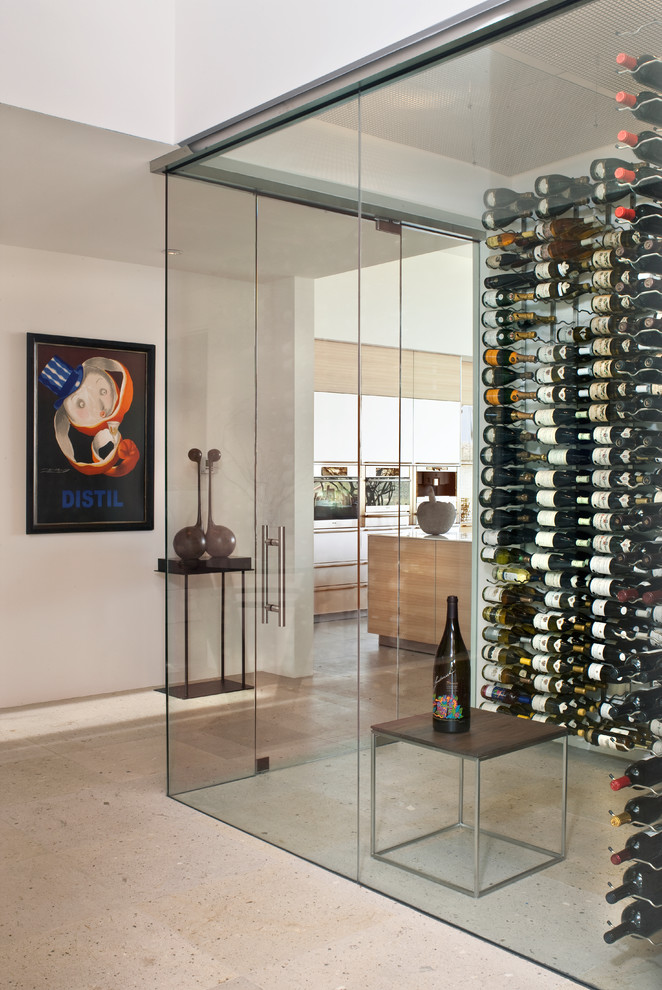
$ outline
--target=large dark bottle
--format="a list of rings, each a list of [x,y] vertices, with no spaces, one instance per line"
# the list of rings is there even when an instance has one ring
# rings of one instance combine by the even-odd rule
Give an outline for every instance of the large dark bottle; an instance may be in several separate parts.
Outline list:
[[[640,935],[644,937],[652,936],[662,928],[662,907],[656,908],[643,901],[635,901],[627,906],[622,913],[620,924],[608,930],[603,936],[605,941],[610,944],[627,935]]]
[[[458,619],[458,601],[457,596],[452,595],[447,597],[447,617],[445,629],[435,657],[433,672],[433,728],[440,732],[464,732],[470,729],[470,697],[471,685],[470,656],[461,636]]]
[[[631,822],[638,822],[644,824],[654,824],[662,818],[662,795],[632,798],[626,803],[624,811],[611,817],[611,825],[618,826]]]
[[[638,761],[628,766],[623,776],[611,780],[610,786],[613,790],[617,790],[637,784],[648,786],[654,786],[662,781],[662,757],[652,757]]]
[[[616,63],[622,71],[628,71],[639,84],[650,86],[657,90],[662,89],[662,61],[650,55],[643,55],[636,57],[623,53],[619,53],[616,58]]]
[[[636,859],[649,863],[657,868],[662,867],[662,832],[639,832],[629,836],[624,849],[612,854],[611,861],[614,865],[619,865],[627,860]]]
[[[634,172],[633,170],[620,168],[615,171],[615,179],[623,184],[627,184],[632,191],[657,199],[662,198],[662,178],[658,169],[650,167],[643,167]],[[662,138],[659,138],[661,144],[662,146]]]
[[[618,134],[618,141],[631,147],[640,159],[653,165],[662,166],[662,136],[653,131],[642,131],[638,135],[623,129]],[[615,178],[620,181],[619,175],[615,172]]]
[[[636,95],[621,90],[615,97],[620,106],[631,110],[635,118],[658,126],[662,125],[662,97],[656,93],[649,91],[643,91]]]
[[[607,903],[614,903],[626,897],[641,897],[651,901],[654,905],[662,906],[662,873],[654,869],[648,864],[634,864],[625,871],[622,884],[608,892],[605,897]]]

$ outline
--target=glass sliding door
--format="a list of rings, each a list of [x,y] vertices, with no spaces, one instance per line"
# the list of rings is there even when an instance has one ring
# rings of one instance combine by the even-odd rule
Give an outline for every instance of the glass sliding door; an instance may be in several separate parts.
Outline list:
[[[255,298],[254,279],[256,198],[251,194],[181,178],[168,178],[167,311],[168,318],[167,505],[167,689],[169,736],[169,794],[216,815],[222,808],[218,784],[255,773],[255,731],[253,575],[255,555]],[[236,544],[228,569],[214,561],[223,551],[221,525],[234,533]],[[199,483],[201,527],[197,527]]]

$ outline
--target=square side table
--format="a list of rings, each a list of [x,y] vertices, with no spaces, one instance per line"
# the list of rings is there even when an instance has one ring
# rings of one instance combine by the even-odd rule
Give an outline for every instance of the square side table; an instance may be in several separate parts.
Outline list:
[[[517,718],[504,714],[472,709],[470,731],[463,733],[441,733],[434,730],[431,714],[419,715],[371,726],[371,857],[477,898],[562,861],[565,857],[566,835],[568,736],[565,727]],[[419,836],[381,848],[376,847],[376,814],[378,750],[383,746],[397,742],[404,743],[458,759],[458,781],[457,820],[451,824]],[[484,762],[544,744],[553,740],[561,740],[561,788],[559,849],[547,849],[519,838],[481,828],[481,767]],[[408,863],[399,854],[419,844],[438,837],[456,836],[459,831],[472,832],[473,886],[468,886]],[[532,866],[509,873],[504,879],[485,884],[481,880],[481,841],[483,837],[527,851],[543,859]],[[465,761],[471,762],[475,769],[475,795],[473,821],[466,821],[464,812],[465,798]]]

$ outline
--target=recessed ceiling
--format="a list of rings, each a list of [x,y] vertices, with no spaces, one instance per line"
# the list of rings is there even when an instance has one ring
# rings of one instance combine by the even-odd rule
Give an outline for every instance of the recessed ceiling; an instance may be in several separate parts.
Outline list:
[[[628,74],[618,75],[615,59],[619,51],[662,52],[662,18],[658,0],[600,0],[518,32],[498,43],[448,60],[361,96],[361,130],[368,135],[483,167],[508,177],[615,142],[619,128],[638,126],[630,112],[619,114],[613,97],[619,89],[641,89]],[[356,108],[350,103],[324,112],[319,119],[356,130]]]

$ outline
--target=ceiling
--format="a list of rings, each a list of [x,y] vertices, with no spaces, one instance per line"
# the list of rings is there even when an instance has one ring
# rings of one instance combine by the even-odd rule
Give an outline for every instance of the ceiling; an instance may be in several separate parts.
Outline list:
[[[614,70],[618,50],[662,52],[662,22],[658,0],[600,0],[520,32],[490,47],[463,55],[362,96],[361,119],[365,133],[416,153],[435,154],[484,167],[507,177],[614,141],[618,126],[637,126],[630,113],[618,114],[612,95],[621,87],[638,89]],[[0,104],[3,152],[0,158],[0,239],[1,243],[159,267],[163,264],[164,214],[164,177],[149,172],[149,162],[172,149],[162,144]],[[252,277],[255,236],[254,204],[249,194],[179,178],[173,183],[171,244],[184,252],[172,261],[176,268],[243,278]],[[341,214],[325,211],[323,224],[318,210],[282,203],[279,210],[263,211],[260,218],[260,276],[266,280],[294,273],[314,277],[354,268],[357,255],[357,225]],[[393,257],[393,239],[365,221],[361,237],[364,264],[376,264]],[[356,128],[356,105],[354,101],[327,111],[316,119],[339,128]]]
[[[622,88],[637,92],[642,88],[627,75],[617,74],[615,58],[623,50],[633,53],[662,52],[662,19],[659,0],[600,0],[517,32],[496,43],[446,61],[361,96],[361,130],[369,135],[482,167],[505,176],[513,176],[613,142],[620,127],[638,127],[630,113],[619,114],[613,97]],[[355,130],[357,115],[353,102],[330,109],[320,119]]]

